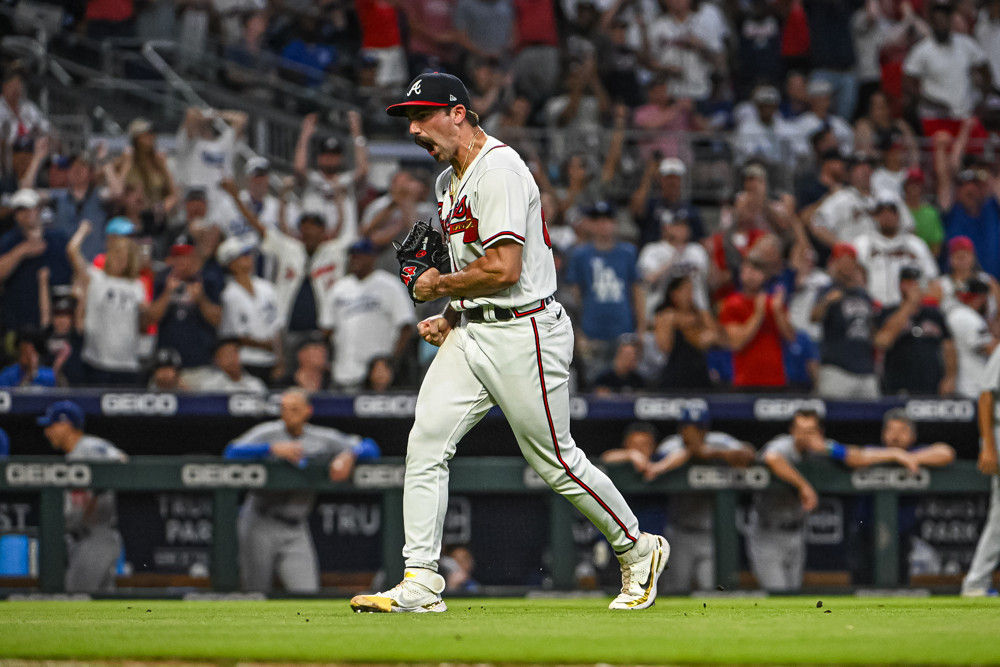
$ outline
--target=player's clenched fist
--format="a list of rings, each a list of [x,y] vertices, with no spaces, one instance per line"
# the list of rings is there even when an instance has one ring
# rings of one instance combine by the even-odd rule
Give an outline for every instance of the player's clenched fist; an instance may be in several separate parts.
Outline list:
[[[435,346],[439,346],[443,343],[451,328],[450,322],[443,316],[437,315],[419,322],[417,326],[419,335],[427,342]]]

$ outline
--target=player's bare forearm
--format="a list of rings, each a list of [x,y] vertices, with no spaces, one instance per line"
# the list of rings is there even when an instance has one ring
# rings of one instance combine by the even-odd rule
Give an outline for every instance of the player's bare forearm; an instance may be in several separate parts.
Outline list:
[[[946,443],[942,442],[937,442],[931,445],[910,453],[914,460],[921,466],[934,467],[943,467],[952,464],[956,457],[956,453],[953,447]]]
[[[430,301],[444,296],[472,298],[495,294],[515,284],[520,277],[522,254],[522,246],[514,241],[502,241],[486,249],[486,254],[456,272],[443,274],[434,269],[427,270],[418,278],[414,291],[417,298],[423,301]]]

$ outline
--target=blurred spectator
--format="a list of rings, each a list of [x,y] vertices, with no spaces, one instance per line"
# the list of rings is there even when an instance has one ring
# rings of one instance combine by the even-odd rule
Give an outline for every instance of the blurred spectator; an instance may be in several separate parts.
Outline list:
[[[877,194],[871,213],[878,229],[857,236],[853,243],[859,262],[867,274],[867,287],[870,297],[884,306],[891,306],[900,303],[900,273],[903,268],[914,268],[924,280],[932,280],[938,276],[938,267],[927,246],[919,237],[900,229],[900,203],[896,197],[887,193]]]
[[[639,363],[641,356],[641,344],[627,336],[623,336],[619,341],[610,367],[598,375],[593,383],[593,392],[598,395],[629,394],[642,391],[645,387],[646,381],[638,371]]]
[[[267,99],[272,93],[267,86],[268,80],[272,75],[271,71],[274,55],[267,50],[265,40],[268,27],[268,15],[266,11],[247,12],[242,19],[242,29],[237,39],[226,46],[223,54],[226,61],[222,75],[224,81],[230,86],[255,99]]]
[[[375,83],[380,86],[391,87],[402,85],[408,78],[408,68],[400,28],[400,13],[395,2],[391,0],[354,0],[362,31],[361,55],[375,58],[379,62]]]
[[[786,385],[782,354],[782,340],[793,340],[795,333],[789,322],[784,300],[785,296],[783,288],[779,288],[772,296],[762,290],[767,276],[766,269],[757,261],[749,259],[740,266],[740,291],[727,297],[723,303],[719,315],[719,321],[725,332],[729,345],[733,352],[733,387],[780,387]]]
[[[786,483],[768,491],[754,494],[746,536],[747,553],[752,571],[761,587],[769,592],[794,591],[801,588],[803,571],[806,559],[805,526],[806,515],[818,507],[819,499],[816,491],[795,466],[808,457],[825,456],[830,442],[824,438],[824,428],[820,416],[813,410],[800,408],[793,415],[788,434],[778,436],[759,449],[758,456],[778,479]]]
[[[426,71],[451,71],[458,54],[458,49],[454,48],[456,41],[452,19],[454,11],[455,0],[411,0],[399,6],[404,12],[409,33],[409,41],[407,51],[410,72],[413,76]]]
[[[149,215],[158,222],[163,220],[174,208],[178,201],[178,190],[172,174],[163,155],[156,151],[156,136],[151,123],[145,119],[137,118],[129,124],[128,129],[131,151],[126,150],[117,161],[113,169],[104,171],[108,178],[109,192],[112,197],[119,198],[127,194],[130,189],[138,196],[139,202],[138,208],[142,211],[150,211]],[[177,170],[187,178],[189,165],[185,165]],[[141,222],[137,219],[133,219],[136,224]]]
[[[379,393],[385,392],[393,388],[395,381],[395,373],[393,361],[390,357],[374,357],[369,363],[363,388],[364,390]]]
[[[12,146],[19,142],[28,142],[50,133],[50,124],[37,106],[26,97],[25,84],[25,71],[16,63],[6,66],[0,75],[0,147]]]
[[[816,170],[811,170],[804,173],[797,178],[795,184],[795,195],[799,216],[806,224],[810,224],[817,209],[822,205],[826,198],[839,190],[843,185],[846,179],[846,161],[838,149],[826,150],[818,155],[818,164]]]
[[[976,40],[985,53],[987,58],[994,88],[1000,88],[1000,0],[987,0],[979,11],[979,15],[975,23],[974,35]]]
[[[811,223],[811,232],[825,245],[832,248],[837,242],[851,242],[859,237],[876,229],[876,224],[871,216],[877,196],[883,195],[873,191],[871,181],[872,174],[877,161],[871,154],[856,154],[850,159],[847,186],[834,192],[821,203],[814,213]],[[914,226],[911,214],[898,200],[896,206],[899,216],[899,223],[904,232],[910,232]]]
[[[820,292],[830,285],[831,280],[828,274],[817,266],[817,254],[809,242],[796,242],[791,249],[789,259],[789,268],[795,275],[788,301],[789,321],[797,332],[806,332],[813,341],[818,341],[823,335],[818,323],[812,321],[811,313]]]
[[[833,247],[827,269],[833,283],[817,295],[817,302],[812,311],[811,320],[822,324],[821,365],[816,391],[822,397],[849,399],[874,399],[879,397],[878,379],[875,374],[875,358],[872,340],[876,306],[864,286],[864,274],[858,263],[856,250],[847,243],[838,243]]]
[[[954,300],[946,311],[947,325],[953,336],[957,359],[957,369],[956,390],[959,395],[973,400],[978,397],[980,375],[989,358],[999,341],[992,333],[984,316],[987,312],[990,287],[987,283],[974,276],[965,283],[961,300]]]
[[[678,276],[688,276],[692,283],[694,304],[700,309],[707,309],[709,259],[704,247],[697,243],[691,242],[691,232],[687,218],[677,217],[670,210],[662,210],[660,222],[662,236],[661,240],[646,244],[639,253],[637,267],[647,290],[646,302],[647,312],[651,312],[659,307],[663,301],[667,284]]]
[[[342,238],[327,239],[323,218],[313,213],[302,213],[298,225],[298,239],[278,229],[265,226],[245,203],[236,199],[236,185],[228,179],[221,186],[228,191],[240,213],[262,240],[261,248],[274,262],[274,283],[267,286],[273,288],[277,301],[277,314],[276,327],[282,329],[285,341],[285,354],[289,355],[295,351],[301,341],[310,337],[315,331],[331,329],[331,289],[343,273],[346,250]]]
[[[907,172],[902,186],[903,199],[914,220],[914,234],[925,242],[934,257],[940,256],[945,234],[940,215],[937,208],[925,198],[925,178],[924,173],[919,167],[912,167]]]
[[[919,164],[919,153],[912,132],[905,133],[893,132],[878,146],[881,156],[881,163],[873,172],[871,181],[873,192],[890,192],[897,198],[902,197],[903,185],[911,165]]]
[[[856,149],[870,154],[886,146],[891,146],[893,142],[902,137],[905,148],[913,150],[913,131],[907,123],[902,119],[894,117],[890,100],[887,94],[880,89],[871,94],[866,107],[867,114],[859,119],[856,124]],[[913,156],[907,156],[909,160]]]
[[[904,87],[908,106],[914,107],[923,124],[923,135],[930,137],[938,130],[957,131],[957,124],[950,119],[968,119],[980,98],[980,92],[988,91],[991,80],[985,52],[970,36],[953,32],[952,26],[953,0],[930,0],[929,22],[932,33],[913,47],[907,56],[904,65]]]
[[[551,149],[555,155],[566,155],[571,150],[591,150],[596,153],[599,149],[599,140],[602,120],[611,113],[611,103],[597,73],[597,65],[593,55],[588,55],[584,59],[573,61],[568,64],[563,77],[564,90],[563,94],[551,97],[544,107],[544,117],[549,128],[560,132],[551,137],[553,144]]]
[[[752,97],[753,113],[747,113],[738,123],[733,141],[741,163],[753,159],[760,160],[773,166],[785,163],[792,158],[791,150],[796,128],[778,113],[780,95],[774,86],[762,86],[755,89]]]
[[[904,266],[899,272],[898,284],[902,297],[902,301],[881,311],[878,318],[874,342],[877,349],[884,351],[883,390],[886,395],[904,394],[915,395],[950,395],[955,392],[957,367],[956,351],[951,332],[936,301],[928,298],[921,286],[919,269]]]
[[[671,566],[667,574],[667,589],[679,593],[695,590],[706,591],[715,588],[715,571],[713,523],[713,504],[691,494],[669,496],[668,511],[670,519],[669,530],[672,539]],[[686,463],[719,463],[743,469],[754,461],[755,453],[752,447],[721,431],[709,431],[710,422],[707,410],[686,408],[678,420],[678,433],[660,443],[654,455],[654,461],[646,469],[644,479],[651,480]]]
[[[979,261],[982,268],[995,278],[1000,277],[1000,203],[996,197],[1000,189],[1000,182],[995,176],[973,168],[957,170],[960,153],[955,152],[949,157],[944,155],[943,141],[938,136],[935,143],[935,168],[938,186],[938,204],[944,213],[945,232],[948,240],[961,235],[971,239],[977,251]]]
[[[280,381],[281,385],[296,387],[310,393],[329,390],[331,383],[329,349],[328,344],[323,334],[317,332],[313,336],[304,340],[298,347],[296,351],[296,362],[293,373]]]
[[[91,593],[112,591],[115,586],[115,563],[122,553],[122,540],[117,528],[116,498],[114,492],[73,489],[65,493],[64,513],[67,547],[67,560],[65,576],[65,590],[69,593]],[[37,421],[53,448],[64,453],[68,461],[127,462],[127,455],[107,440],[84,433],[84,413],[76,403],[66,400],[51,403]]]
[[[85,293],[84,344],[82,356],[88,384],[137,386],[139,382],[140,360],[140,331],[154,322],[146,302],[146,289],[139,279],[140,263],[139,249],[134,240],[128,236],[130,223],[114,217],[108,224],[106,247],[103,269],[88,263],[80,251],[80,246],[92,227],[88,221],[83,221],[65,249],[73,267],[74,281],[83,286]]]
[[[666,357],[666,362],[655,384],[658,389],[667,390],[689,389],[694,390],[706,390],[712,387],[706,354],[708,348],[719,342],[718,327],[707,309],[699,305],[694,289],[694,281],[690,275],[680,275],[670,279],[663,292],[663,299],[654,316],[654,334],[657,347]]]
[[[47,323],[43,317],[42,324],[47,342],[45,357],[53,368],[57,376],[57,385],[81,386],[86,382],[86,373],[81,356],[84,343],[83,338],[83,314],[78,312],[78,304],[72,296],[64,295],[53,300],[51,307],[51,321]]]
[[[108,218],[109,194],[106,189],[97,187],[93,166],[88,156],[82,152],[68,157],[67,185],[65,189],[50,191],[51,205],[53,209],[53,226],[70,235],[76,230],[82,220],[90,220],[93,226],[93,233],[89,235],[80,250],[88,261],[92,261],[104,248],[105,239],[103,229]]]
[[[168,392],[187,391],[188,387],[181,376],[182,363],[180,354],[172,348],[160,348],[154,355],[152,370],[147,387],[150,390]]]
[[[566,278],[576,294],[576,302],[581,304],[581,333],[577,340],[592,379],[606,368],[615,353],[615,343],[622,334],[645,331],[645,316],[644,295],[636,267],[636,251],[634,246],[617,240],[617,223],[614,209],[608,202],[600,202],[586,212],[584,223],[592,232],[592,241],[578,246],[570,257]]]
[[[500,67],[500,63],[494,58],[477,58],[470,59],[467,69],[470,73],[470,83],[469,88],[471,107],[475,109],[480,118],[480,122],[484,123],[499,112],[506,108],[508,102],[513,96],[511,75],[503,71]]]
[[[396,276],[375,267],[375,247],[368,239],[360,239],[349,248],[347,275],[335,284],[330,294],[334,349],[333,378],[335,384],[340,388],[356,390],[364,383],[369,362],[372,358],[390,355],[398,369],[403,361],[415,328],[415,315],[406,290]]]
[[[780,85],[782,76],[781,49],[781,20],[775,3],[765,0],[753,0],[743,5],[736,21],[737,46],[734,76],[737,92],[740,98],[747,98],[755,85],[763,85],[768,87]]]
[[[706,235],[699,210],[686,198],[684,181],[687,171],[684,162],[677,158],[664,158],[658,161],[654,159],[647,161],[641,180],[630,201],[630,211],[638,223],[640,230],[640,245],[659,240],[662,234],[663,211],[669,211],[675,219],[685,219],[690,229],[690,240],[699,241]],[[654,176],[657,182],[658,192],[653,192]]]
[[[834,113],[832,109],[834,90],[834,85],[827,79],[814,74],[809,80],[808,87],[809,110],[797,117],[794,122],[793,135],[795,150],[800,156],[809,155],[810,140],[817,131],[828,130],[833,132],[840,150],[844,153],[850,153],[854,146],[854,134],[852,128],[844,118]],[[826,2],[829,0],[816,0],[820,2]]]
[[[701,16],[693,10],[691,0],[668,0],[660,5],[666,10],[650,24],[648,29],[649,51],[656,58],[651,64],[653,70],[671,77],[670,94],[676,98],[686,98],[699,102],[705,101],[711,93],[711,76],[720,66],[725,47],[720,38],[724,29],[714,22],[715,14]]]
[[[842,460],[849,468],[860,468],[885,463],[896,463],[904,467],[912,473],[917,473],[921,467],[945,467],[953,463],[956,457],[955,449],[943,442],[917,446],[917,430],[916,425],[903,408],[893,408],[884,414],[881,436],[882,446],[842,446],[831,448],[831,457]]]
[[[456,545],[445,549],[439,564],[440,571],[446,580],[446,592],[469,595],[474,595],[480,593],[480,584],[472,577],[475,566],[475,561],[471,552],[466,546]]]
[[[788,387],[803,393],[810,393],[815,385],[819,375],[820,357],[817,345],[806,331],[800,330],[795,330],[795,337],[791,340],[783,340],[782,350],[783,362]]]
[[[880,89],[882,74],[880,55],[882,45],[886,42],[893,23],[890,16],[884,14],[881,0],[865,0],[864,4],[853,12],[850,23],[855,53],[855,70],[857,91],[857,105],[854,111],[858,113],[863,109],[869,109],[869,100]]]
[[[234,161],[237,143],[246,131],[248,117],[246,112],[206,110],[190,107],[176,137],[176,172],[181,178],[181,188],[202,187],[207,190],[209,211],[212,221],[221,227],[226,235],[238,235],[247,231],[246,227],[236,222],[228,196],[221,190],[220,183],[234,174]]]
[[[357,191],[366,180],[368,171],[368,159],[367,142],[361,131],[361,119],[359,113],[351,111],[347,115],[354,147],[354,169],[348,169],[344,159],[343,146],[336,137],[329,137],[322,142],[315,158],[315,169],[308,169],[309,144],[317,128],[318,118],[317,114],[308,114],[303,119],[294,157],[295,174],[304,188],[301,200],[303,211],[321,215],[331,236],[339,236],[343,242],[349,244],[356,238],[358,230],[358,214]]]
[[[974,279],[987,285],[989,291],[983,313],[989,323],[997,319],[1000,289],[995,278],[979,268],[976,257],[976,249],[969,237],[959,236],[950,240],[948,244],[947,265],[950,271],[938,280],[940,286],[942,310],[947,313],[957,303],[964,303],[971,292],[969,285]]]
[[[614,16],[605,15],[609,20],[606,39],[600,42],[598,54],[598,68],[603,86],[614,104],[623,104],[633,109],[643,103],[643,95],[639,77],[641,58],[641,54],[629,38],[629,22],[622,16],[616,12]],[[551,0],[545,3],[537,3],[533,0],[517,0],[518,7],[550,4]],[[530,90],[523,93],[537,99]],[[519,75],[517,84],[519,91],[522,87]],[[558,67],[553,67],[550,71],[558,73]],[[547,94],[551,94],[554,89],[550,88]]]
[[[248,494],[240,515],[238,529],[241,578],[244,590],[270,592],[276,574],[285,591],[292,593],[316,593],[319,589],[319,568],[307,519],[315,503],[315,494],[309,491],[283,491],[261,492],[256,491]],[[380,454],[378,446],[370,439],[309,423],[313,410],[306,393],[292,388],[281,395],[281,419],[262,423],[235,439],[224,449],[224,458],[238,460],[283,460],[299,468],[316,461],[322,463],[332,481],[341,482],[348,480],[357,460],[376,460]]]
[[[206,392],[235,393],[245,392],[254,393],[263,393],[267,392],[267,387],[261,379],[245,371],[240,360],[241,340],[237,338],[220,338],[216,344],[213,356],[213,368],[191,381],[197,383],[192,388]]]
[[[45,341],[39,331],[26,329],[18,332],[16,344],[17,354],[16,362],[0,370],[0,387],[55,387],[57,383],[55,369],[41,364],[40,352],[45,346]]]
[[[412,225],[413,221],[430,219],[436,216],[436,209],[428,200],[428,189],[425,184],[409,170],[401,169],[394,173],[387,193],[374,200],[365,208],[361,218],[359,236],[370,240],[378,252],[386,251],[388,266],[392,266],[394,272],[398,265],[391,242],[402,238]]]
[[[221,296],[223,288],[223,276],[206,268],[206,261],[196,250],[193,239],[183,234],[173,242],[166,260],[167,267],[157,275],[154,282],[153,300],[149,308],[150,317],[158,323],[158,346],[178,354],[185,379],[196,384],[195,376],[206,371],[211,363],[216,337],[216,330],[222,320]]]
[[[786,74],[783,100],[779,109],[783,117],[788,120],[793,120],[798,118],[809,109],[808,79],[802,71],[792,68]],[[790,22],[786,21],[786,30]]]
[[[647,102],[635,109],[632,119],[633,126],[638,130],[643,131],[640,147],[640,154],[645,160],[651,157],[664,156],[691,160],[691,150],[687,133],[704,127],[696,115],[692,101],[688,98],[679,98],[670,94],[667,78],[655,79],[649,86],[647,92]]]
[[[472,56],[504,58],[509,54],[514,45],[515,13],[511,0],[457,0],[453,16],[453,22],[455,27],[459,45]]]
[[[707,240],[707,247],[711,257],[710,274],[710,285],[713,290],[713,300],[724,298],[734,291],[739,281],[740,269],[748,252],[768,233],[761,226],[763,209],[760,199],[745,192],[738,192],[735,198],[728,224],[721,225],[722,229]]]
[[[317,88],[325,82],[327,71],[337,66],[339,53],[337,47],[329,41],[329,36],[324,34],[327,24],[312,12],[304,11],[295,15],[296,23],[280,53],[281,68],[278,76],[308,88]],[[384,25],[389,41],[398,41],[398,27],[394,21]],[[381,25],[371,25],[371,30],[366,35],[370,40]],[[327,14],[331,11],[328,4]],[[394,15],[395,9],[389,9]],[[368,2],[370,6],[375,2]]]
[[[858,82],[855,72],[855,54],[851,24],[852,6],[840,0],[802,0],[808,19],[810,42],[810,60],[814,69],[813,76],[815,80],[828,82],[836,98],[835,113],[842,119],[852,119],[856,104]],[[844,150],[851,150],[849,145]]]
[[[48,280],[50,285],[63,285],[69,283],[71,278],[71,268],[66,256],[67,235],[59,230],[43,227],[40,217],[40,196],[33,190],[22,189],[16,192],[9,202],[16,226],[0,237],[0,284],[3,288],[0,298],[0,323],[3,329],[15,331],[25,327],[40,327],[38,271],[43,268],[49,269]]]
[[[265,381],[269,381],[284,373],[279,362],[281,355],[281,332],[282,323],[277,296],[273,285],[253,274],[257,246],[238,237],[225,240],[218,248],[218,262],[229,271],[230,276],[221,294],[222,315],[218,335],[224,338],[236,337],[241,343],[240,360],[249,373]]]
[[[285,229],[285,216],[289,207],[284,202],[269,191],[269,183],[271,172],[270,162],[264,157],[254,157],[247,160],[245,167],[246,187],[239,192],[239,198],[257,217],[264,226],[270,229]]]

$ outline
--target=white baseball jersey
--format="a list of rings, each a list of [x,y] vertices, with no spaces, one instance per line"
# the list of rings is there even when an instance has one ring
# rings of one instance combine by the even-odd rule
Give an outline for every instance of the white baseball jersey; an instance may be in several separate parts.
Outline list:
[[[278,332],[282,324],[279,314],[277,298],[274,287],[266,281],[255,276],[252,279],[253,295],[234,280],[229,280],[221,295],[222,319],[219,329],[220,337],[237,337],[264,340],[273,338]],[[275,355],[272,351],[250,347],[242,347],[240,351],[240,359],[243,364],[258,366],[269,366],[275,364]]]
[[[140,280],[108,276],[102,269],[90,266],[88,270],[89,282],[87,288],[84,345],[81,355],[86,362],[99,369],[118,372],[135,372],[139,370],[139,329],[140,307],[145,301],[146,296],[144,287]]]
[[[992,341],[992,335],[985,319],[975,310],[964,304],[957,303],[947,312],[946,319],[948,326],[952,333],[956,351],[958,366],[956,389],[959,394],[968,398],[975,399],[979,394],[980,375],[987,362],[989,355],[985,352]]]
[[[857,253],[859,263],[865,268],[868,277],[867,288],[872,298],[884,305],[892,305],[900,302],[899,277],[900,270],[905,267],[913,267],[918,268],[924,281],[936,278],[938,274],[938,267],[925,242],[915,235],[901,232],[894,237],[889,238],[876,231],[860,236],[852,242]]]
[[[708,309],[707,284],[709,265],[708,255],[704,247],[697,243],[688,243],[679,249],[665,240],[646,244],[640,251],[637,262],[638,269],[649,290],[648,308],[650,313],[662,302],[663,290],[669,281],[668,276],[689,275],[693,281],[695,303],[699,308]],[[653,278],[669,266],[667,274],[654,282]]]
[[[331,322],[334,329],[335,357],[333,367],[333,381],[340,386],[360,385],[365,379],[368,364],[374,357],[391,355],[401,327],[415,322],[414,309],[407,292],[397,277],[377,268],[362,280],[352,274],[339,280],[330,292],[331,308]]]
[[[435,191],[439,206],[439,216],[448,241],[453,267],[461,269],[484,255],[487,248],[502,240],[513,240],[523,246],[522,269],[518,282],[509,288],[489,296],[451,300],[451,307],[456,310],[464,310],[488,304],[511,309],[538,307],[538,302],[554,294],[556,287],[556,276],[550,241],[544,225],[538,188],[527,166],[514,149],[487,135],[485,144],[467,168],[460,182],[454,175],[454,169],[449,167],[437,179]]]

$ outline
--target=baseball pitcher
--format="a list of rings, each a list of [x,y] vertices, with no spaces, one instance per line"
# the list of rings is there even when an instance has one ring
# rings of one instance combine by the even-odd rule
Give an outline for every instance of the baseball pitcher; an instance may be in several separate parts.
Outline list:
[[[569,366],[573,349],[573,330],[567,314],[552,296],[556,288],[555,266],[540,204],[539,190],[528,168],[514,150],[482,131],[463,82],[451,75],[430,72],[412,80],[402,101],[387,108],[389,115],[408,117],[412,139],[438,161],[451,164],[437,179],[435,191],[446,242],[427,224],[417,224],[399,248],[400,276],[415,302],[447,297],[451,302],[444,313],[418,323],[418,332],[427,342],[440,347],[426,375],[417,399],[415,422],[409,435],[404,489],[405,571],[403,581],[388,591],[353,597],[351,607],[360,612],[443,612],[447,608],[441,596],[446,581],[437,573],[448,493],[448,464],[460,439],[496,404],[508,419],[525,459],[553,489],[568,499],[604,533],[619,557],[622,570],[622,591],[610,605],[612,609],[635,610],[653,605],[659,577],[670,554],[665,538],[640,532],[637,519],[617,488],[575,445],[569,429]]]

